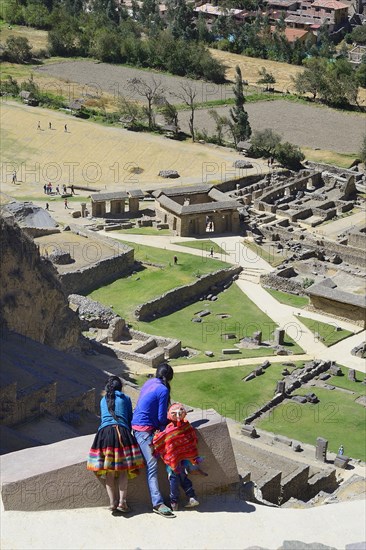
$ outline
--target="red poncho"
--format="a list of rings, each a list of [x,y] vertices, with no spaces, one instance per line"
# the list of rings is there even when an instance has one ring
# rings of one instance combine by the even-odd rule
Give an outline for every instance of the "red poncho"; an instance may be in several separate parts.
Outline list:
[[[188,460],[195,464],[198,457],[197,442],[197,436],[195,430],[187,420],[174,424],[173,422],[169,423],[163,432],[157,432],[154,436],[152,444],[154,456],[160,456],[164,462],[174,471],[179,472],[179,465],[182,460]]]

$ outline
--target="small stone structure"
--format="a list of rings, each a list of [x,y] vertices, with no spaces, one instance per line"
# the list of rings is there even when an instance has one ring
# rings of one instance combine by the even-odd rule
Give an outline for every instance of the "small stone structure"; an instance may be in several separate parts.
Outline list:
[[[318,437],[316,441],[316,452],[315,456],[316,460],[323,462],[326,462],[327,458],[327,452],[328,442],[325,438]]]
[[[201,185],[160,189],[151,193],[155,198],[155,208],[157,215],[163,223],[168,223],[170,228],[176,235],[185,236],[200,236],[208,233],[236,233],[239,229],[239,218],[238,203],[217,189],[213,186],[202,184]]]
[[[129,213],[137,213],[139,210],[139,200],[144,198],[144,193],[141,190],[135,189],[132,190],[104,193],[91,194],[92,212],[92,217],[105,217],[107,213],[117,217],[125,214],[126,204],[126,200],[128,200],[129,208]],[[107,206],[108,202],[110,206],[109,212],[107,212]]]

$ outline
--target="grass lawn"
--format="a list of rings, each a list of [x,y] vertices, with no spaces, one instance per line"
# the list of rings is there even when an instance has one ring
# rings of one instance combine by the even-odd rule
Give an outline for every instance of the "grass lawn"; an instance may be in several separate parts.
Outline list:
[[[222,354],[222,348],[234,348],[236,343],[243,337],[250,336],[256,331],[262,330],[263,342],[272,339],[272,333],[277,326],[275,322],[259,309],[236,285],[232,285],[228,290],[218,295],[218,300],[214,302],[200,301],[170,315],[159,318],[151,322],[138,322],[138,329],[153,334],[181,339],[183,347],[187,347],[202,351],[199,355],[189,358],[183,357],[171,360],[172,365],[203,362],[274,355],[274,350],[269,347],[253,349],[238,348],[239,353],[226,355]],[[285,346],[291,350],[293,354],[304,353],[299,345],[287,336]],[[212,314],[203,317],[201,323],[193,323],[192,319],[196,313],[207,308]],[[227,333],[233,333],[236,337],[228,340],[223,337]],[[207,350],[214,352],[214,357],[210,358],[203,354]],[[230,314],[230,318],[220,318],[220,314]]]
[[[358,156],[355,154],[351,154],[339,153],[331,151],[323,150],[315,150],[310,148],[300,147],[305,156],[307,160],[329,164],[338,166],[344,168],[349,168],[352,163]]]
[[[274,252],[274,249],[268,250],[262,246],[259,245],[250,240],[244,239],[243,245],[248,248],[254,252],[261,258],[268,262],[272,267],[276,267],[282,263],[286,257],[284,254]]]
[[[162,235],[171,235],[171,231],[168,229],[163,229],[159,230],[154,227],[132,227],[134,228],[119,230],[115,231],[115,233],[124,234],[136,234],[153,236]]]
[[[366,421],[366,410],[364,406],[355,402],[358,397],[365,394],[365,386],[358,383],[353,383],[353,391],[357,392],[353,394],[336,389],[332,391],[321,388],[310,388],[319,398],[319,404],[304,404],[288,401],[275,408],[269,416],[255,423],[256,427],[268,431],[280,434],[314,445],[317,437],[323,437],[329,441],[328,449],[332,452],[336,452],[341,444],[345,447],[345,455],[366,461],[366,435],[365,431]],[[301,388],[295,392],[299,395],[303,395],[309,392],[309,388]],[[334,378],[340,378],[335,376],[330,383],[335,383]]]
[[[353,332],[344,329],[336,330],[337,326],[337,322],[334,322],[334,325],[314,320],[301,316],[297,316],[298,320],[302,323],[314,333],[318,334],[320,339],[325,345],[329,347],[346,338],[354,334]]]
[[[179,367],[176,367],[172,385],[172,399],[203,409],[213,408],[219,413],[240,422],[255,410],[266,403],[274,394],[277,381],[283,378],[281,372],[284,368],[280,363],[272,365],[264,371],[263,375],[247,382],[242,381],[255,367],[251,365],[184,373],[179,374]],[[304,362],[296,362],[297,367],[302,367]],[[286,362],[286,356],[283,361]],[[286,367],[291,371],[293,369]]]
[[[226,254],[225,250],[218,245],[214,242],[210,240],[204,239],[206,240],[198,240],[175,243],[181,246],[202,250],[202,252],[209,253],[212,246],[214,253],[221,254]]]
[[[298,308],[302,308],[309,304],[309,297],[300,296],[276,290],[275,289],[265,288],[265,290],[273,296],[277,300],[281,303],[294,307]]]
[[[91,298],[107,305],[113,304],[115,312],[132,322],[134,318],[134,312],[137,306],[142,303],[156,297],[173,288],[190,283],[196,280],[196,275],[203,275],[229,266],[227,263],[205,257],[195,256],[184,253],[178,255],[178,265],[173,264],[173,252],[138,244],[127,243],[135,249],[135,259],[141,262],[150,262],[162,267],[149,266],[128,277],[120,279],[110,284],[93,291],[90,295]]]

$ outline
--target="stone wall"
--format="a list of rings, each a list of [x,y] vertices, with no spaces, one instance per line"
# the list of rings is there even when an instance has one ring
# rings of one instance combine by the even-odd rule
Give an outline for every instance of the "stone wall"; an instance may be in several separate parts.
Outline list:
[[[354,248],[358,248],[362,250],[366,250],[366,233],[361,231],[359,232],[356,231],[354,232],[349,233],[348,238],[348,245],[354,247]]]
[[[176,339],[168,338],[154,335],[152,336],[147,334],[143,332],[132,329],[129,329],[129,332],[132,338],[135,338],[143,341],[145,339],[152,337],[156,342],[158,346],[164,349],[166,359],[177,357],[181,352],[181,341]]]
[[[365,309],[358,306],[340,302],[328,298],[311,295],[310,298],[310,303],[311,309],[325,313],[351,321],[362,327],[366,327]]]
[[[298,281],[294,281],[290,279],[280,276],[274,273],[269,274],[261,275],[260,280],[261,284],[265,287],[268,287],[277,290],[298,295],[304,295],[304,290],[302,286]]]
[[[216,292],[222,290],[224,284],[232,280],[234,276],[239,274],[242,270],[242,266],[238,266],[220,270],[201,277],[196,281],[187,285],[178,287],[148,302],[141,304],[135,311],[135,318],[141,321],[148,321],[155,318],[169,314],[174,311],[181,309],[194,302],[204,294],[210,291],[211,287],[217,287]]]
[[[307,235],[301,242],[304,247],[311,250],[319,250],[323,251],[325,255],[332,255],[336,254],[340,256],[344,262],[360,267],[366,267],[366,249],[362,250],[353,246],[341,244],[321,238],[321,237],[314,238]],[[274,225],[262,226],[261,229],[262,234],[267,238],[271,240],[279,240],[283,242],[290,240],[298,240],[291,231],[287,228],[282,227],[278,224]]]
[[[28,235],[33,238],[41,237],[43,236],[55,234],[61,232],[59,228],[49,228],[29,227],[22,227],[22,230]]]
[[[38,248],[32,240],[15,224],[10,223],[1,218],[0,225],[1,274],[2,282],[0,289],[0,324],[11,330],[57,349],[66,349],[78,345],[80,334],[80,325],[77,316],[70,309],[55,268],[49,261],[41,257]]]
[[[120,254],[114,257],[105,259],[75,271],[70,271],[59,276],[66,293],[70,294],[87,293],[101,286],[112,282],[119,278],[128,274],[133,270],[134,264],[134,251],[132,248],[127,251]]]
[[[91,472],[86,470],[86,460],[94,435],[88,435],[62,441],[57,443],[10,453],[2,457],[2,496],[5,510],[20,510],[27,511],[75,508],[108,506],[107,494],[101,481]],[[199,499],[208,494],[225,489],[238,482],[239,478],[230,436],[225,419],[211,409],[203,411],[198,409],[188,414],[188,419],[197,430],[199,455],[204,456],[205,460],[202,467],[210,476],[194,476],[194,486]],[[128,494],[131,507],[146,510],[152,509],[144,470],[141,474],[129,482]],[[162,461],[159,461],[159,485],[164,496],[168,498],[169,491],[166,471]]]

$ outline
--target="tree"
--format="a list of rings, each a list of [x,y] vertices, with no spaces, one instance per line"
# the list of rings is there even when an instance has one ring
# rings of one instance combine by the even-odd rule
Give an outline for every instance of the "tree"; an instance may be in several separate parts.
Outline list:
[[[266,91],[269,91],[269,85],[271,84],[275,84],[276,82],[274,75],[266,70],[263,66],[259,72],[258,70],[258,72],[261,77],[257,82],[259,84],[265,84],[266,86]]]
[[[4,58],[9,61],[15,63],[25,63],[29,62],[32,58],[32,49],[27,38],[19,36],[11,36],[7,38],[5,43]]]
[[[181,38],[184,40],[191,40],[195,37],[196,33],[193,21],[193,15],[194,15],[192,7],[187,4],[184,0],[168,0],[167,5],[168,6],[167,15],[171,32],[175,39]]]
[[[365,165],[366,163],[366,134],[365,132],[361,146],[361,149],[359,153],[360,157],[360,159]]]
[[[304,155],[298,147],[288,142],[278,144],[275,150],[274,155],[276,159],[281,165],[290,169],[296,170],[301,168],[301,162],[305,159]]]
[[[160,112],[164,118],[165,121],[167,125],[173,126],[175,128],[174,133],[177,134],[179,129],[178,122],[178,112],[176,107],[172,104],[165,100],[164,105],[160,108]]]
[[[153,76],[150,81],[151,82],[147,82],[141,78],[133,78],[130,82],[130,84],[137,93],[139,95],[146,98],[147,102],[147,106],[146,111],[148,119],[148,126],[150,131],[155,125],[153,108],[154,104],[156,104],[162,99],[162,95],[164,91],[160,80],[156,80]]]
[[[226,116],[219,115],[219,113],[215,110],[212,109],[208,111],[208,113],[213,119],[215,123],[216,129],[216,137],[218,145],[222,145],[223,143],[223,136],[226,129],[230,127],[230,121],[228,117]]]
[[[32,27],[43,29],[49,27],[49,13],[48,9],[44,6],[42,2],[36,1],[31,1],[33,2],[28,2],[27,6],[24,7],[23,10],[24,17],[26,24]]]
[[[352,41],[362,45],[366,44],[366,23],[361,26],[357,26],[355,27],[350,35]]]
[[[263,157],[267,158],[274,155],[276,148],[280,144],[281,140],[281,136],[273,131],[272,129],[268,128],[260,131],[258,130],[254,131],[251,140],[251,154],[257,157]]]
[[[311,58],[304,61],[305,70],[297,75],[293,79],[296,91],[301,94],[310,93],[312,94],[314,101],[318,95],[322,95],[325,89],[325,76],[327,64],[327,60],[320,58]]]
[[[181,100],[190,110],[189,127],[191,135],[193,141],[195,140],[194,119],[195,110],[197,106],[195,101],[197,94],[196,87],[191,85],[187,83],[182,83],[180,86],[180,91],[175,93],[170,93],[175,97]]]
[[[363,88],[366,88],[366,56],[364,56],[361,63],[356,71],[356,76],[358,84]]]
[[[248,119],[248,115],[244,108],[245,99],[244,94],[242,74],[239,66],[236,66],[236,71],[235,84],[233,88],[235,99],[235,103],[234,107],[230,109],[230,114],[233,124],[232,130],[235,146],[236,146],[238,142],[249,139],[251,135],[251,128]]]
[[[120,95],[118,99],[118,111],[121,118],[126,124],[132,127],[136,127],[143,122],[146,118],[146,112],[140,104],[135,101]]]

